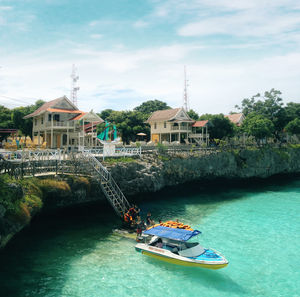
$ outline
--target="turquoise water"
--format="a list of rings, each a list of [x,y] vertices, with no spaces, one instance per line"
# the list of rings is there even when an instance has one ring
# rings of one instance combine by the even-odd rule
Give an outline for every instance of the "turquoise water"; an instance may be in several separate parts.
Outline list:
[[[300,230],[300,180],[294,179],[282,182],[278,179],[272,182],[268,181],[263,185],[250,180],[247,185],[217,185],[209,190],[202,185],[187,186],[190,190],[183,189],[169,190],[156,194],[155,202],[139,203],[144,212],[151,211],[155,219],[179,219],[202,231],[201,242],[204,246],[211,247],[223,253],[230,262],[228,267],[217,271],[177,266],[156,260],[135,252],[134,242],[113,232],[119,223],[110,209],[100,205],[94,205],[76,208],[53,215],[38,218],[0,253],[0,296],[58,296],[177,296],[299,296],[300,288],[299,262]]]

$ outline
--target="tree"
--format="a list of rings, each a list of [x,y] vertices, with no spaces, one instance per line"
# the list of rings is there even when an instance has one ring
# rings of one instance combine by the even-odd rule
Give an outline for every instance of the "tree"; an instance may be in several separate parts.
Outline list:
[[[113,111],[112,109],[106,109],[104,110],[100,113],[98,113],[98,116],[104,120],[110,116]]]
[[[213,139],[222,139],[226,137],[230,137],[233,136],[235,130],[234,125],[228,118],[225,118],[223,114],[214,114],[216,115],[210,114],[205,114],[200,117],[200,120],[208,120],[211,122],[212,126],[209,130],[210,138]]]
[[[134,110],[145,114],[148,116],[153,112],[159,110],[171,109],[170,108],[166,103],[156,99],[154,100],[149,100],[134,108]]]
[[[282,98],[280,96],[282,93],[274,88],[269,91],[266,91],[262,97],[259,93],[251,97],[250,99],[246,98],[242,100],[241,106],[236,105],[235,107],[243,112],[246,117],[251,114],[260,115],[269,120],[272,121],[274,128],[273,132],[275,137],[279,139],[279,134],[284,128],[288,121],[286,110],[283,106]]]
[[[198,112],[197,114],[193,109],[190,109],[187,113],[191,119],[196,120],[200,119],[199,118]]]
[[[13,123],[15,128],[21,131],[24,135],[28,135],[31,136],[32,134],[32,122],[33,124],[32,118],[26,119],[23,117],[33,112],[43,105],[45,102],[42,100],[36,100],[35,104],[23,107],[18,107],[13,109],[12,112],[12,117]]]
[[[287,132],[292,135],[296,134],[300,134],[300,120],[299,118],[295,118],[295,119],[291,121],[287,124],[285,128],[286,132]]]
[[[13,122],[11,118],[11,110],[1,105],[0,106],[0,128],[6,129],[11,128],[13,128]]]
[[[289,122],[297,118],[300,118],[300,103],[288,102],[285,108],[287,118]]]
[[[257,142],[262,139],[271,136],[275,129],[273,124],[272,121],[266,118],[261,115],[257,115],[254,111],[253,113],[248,115],[244,121],[242,125],[242,127],[243,131],[250,135],[254,136],[257,141]]]

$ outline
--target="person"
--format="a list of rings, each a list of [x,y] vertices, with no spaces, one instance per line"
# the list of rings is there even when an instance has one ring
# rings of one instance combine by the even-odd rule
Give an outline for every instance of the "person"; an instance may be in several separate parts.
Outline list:
[[[142,221],[141,222],[141,218],[139,215],[137,218],[137,236],[138,236],[142,234],[143,226],[144,225]]]
[[[138,206],[136,205],[134,205],[134,209],[135,209],[136,216],[140,216],[140,210]]]
[[[136,214],[135,209],[134,207],[131,207],[128,212],[129,212],[129,213],[133,220],[137,219],[136,218]]]
[[[149,211],[146,218],[146,222],[147,226],[150,226],[154,224],[154,223],[151,218],[151,214]]]
[[[156,243],[156,247],[161,248],[163,248],[163,243],[161,238],[159,238]]]

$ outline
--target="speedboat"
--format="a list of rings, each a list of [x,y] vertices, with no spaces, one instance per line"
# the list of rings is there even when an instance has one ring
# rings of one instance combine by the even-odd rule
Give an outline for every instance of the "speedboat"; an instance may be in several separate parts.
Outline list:
[[[157,225],[149,229],[145,230],[140,238],[140,242],[136,244],[135,249],[145,255],[174,264],[186,266],[192,266],[213,269],[219,269],[227,266],[228,262],[222,254],[210,248],[205,248],[198,243],[191,239],[202,233],[200,231],[189,229],[190,230],[161,226],[163,225]]]

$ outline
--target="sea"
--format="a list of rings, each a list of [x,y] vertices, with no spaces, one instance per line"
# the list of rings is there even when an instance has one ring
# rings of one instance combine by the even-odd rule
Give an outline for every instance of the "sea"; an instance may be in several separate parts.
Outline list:
[[[115,230],[122,228],[120,221],[107,202],[86,204],[50,213],[44,213],[34,218],[30,225],[14,237],[4,250],[0,251],[0,297],[46,297],[147,296],[151,297],[180,296],[222,297],[233,296],[300,296],[300,177],[292,176],[280,176],[263,180],[229,181],[225,180],[205,181],[187,184],[179,187],[166,188],[162,191],[132,198],[138,203],[144,217],[150,211],[154,220],[179,220],[203,232],[198,238],[201,244],[221,252],[229,260],[229,266],[219,270],[210,270],[202,268],[178,266],[151,258],[135,251],[135,241],[131,238],[123,235]]]

